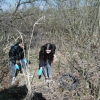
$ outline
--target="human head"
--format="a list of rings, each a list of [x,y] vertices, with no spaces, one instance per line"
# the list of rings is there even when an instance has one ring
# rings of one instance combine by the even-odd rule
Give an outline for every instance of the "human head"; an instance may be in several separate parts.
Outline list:
[[[23,43],[19,43],[19,46],[24,49],[24,44]]]
[[[51,51],[52,47],[50,43],[49,43],[47,44],[46,45],[46,50],[45,50],[48,55]]]
[[[22,42],[22,38],[19,38],[18,41],[20,47],[24,49],[25,47],[24,43]]]
[[[18,38],[18,43],[21,44],[22,42],[22,38]]]

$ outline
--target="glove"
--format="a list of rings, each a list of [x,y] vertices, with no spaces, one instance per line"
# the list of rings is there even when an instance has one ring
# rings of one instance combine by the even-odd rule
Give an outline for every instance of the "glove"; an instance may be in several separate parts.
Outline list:
[[[38,69],[38,74],[39,76],[43,74],[42,73],[43,70],[41,66],[39,70]]]
[[[15,68],[19,70],[19,67],[16,63]]]
[[[25,63],[26,65],[27,63],[27,61],[25,57],[23,60]]]

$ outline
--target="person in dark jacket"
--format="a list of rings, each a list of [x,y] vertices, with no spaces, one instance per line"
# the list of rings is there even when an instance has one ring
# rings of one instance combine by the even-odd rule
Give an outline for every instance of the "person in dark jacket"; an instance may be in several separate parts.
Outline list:
[[[41,49],[39,53],[39,69],[43,68],[41,69],[43,69],[43,73],[46,81],[47,83],[52,77],[52,68],[51,64],[53,61],[54,60],[56,47],[55,44],[48,43],[46,44],[42,46],[41,45]]]
[[[28,71],[27,66],[27,62],[25,56],[25,52],[23,51],[26,51],[26,44],[25,46],[22,42],[22,39],[19,39],[17,43],[12,46],[9,52],[9,56],[10,64],[12,75],[12,85],[14,83],[16,79],[16,74],[15,76],[16,72],[15,74],[16,69],[16,65],[18,68],[17,64],[18,66],[17,62],[21,62],[21,64],[24,70],[27,75],[31,76],[33,76],[29,74]]]

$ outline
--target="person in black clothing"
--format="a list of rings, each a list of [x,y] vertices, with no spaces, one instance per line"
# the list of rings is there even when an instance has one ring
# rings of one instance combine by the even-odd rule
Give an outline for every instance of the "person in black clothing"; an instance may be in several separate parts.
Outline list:
[[[22,42],[22,39],[19,39],[17,43],[12,46],[9,52],[9,56],[10,64],[12,75],[12,85],[15,81],[16,79],[15,70],[16,72],[15,68],[16,69],[15,67],[17,66],[17,62],[21,62],[21,64],[24,70],[27,75],[32,76],[28,73],[27,66],[26,67],[27,63],[24,56],[25,56],[25,52],[23,51],[26,51],[26,44],[25,46]]]
[[[49,81],[52,77],[52,68],[51,63],[53,62],[55,55],[56,46],[54,44],[48,43],[46,44],[42,46],[41,45],[41,49],[39,53],[39,69],[42,68],[43,69],[43,73],[45,77],[46,82],[48,82],[48,79]]]

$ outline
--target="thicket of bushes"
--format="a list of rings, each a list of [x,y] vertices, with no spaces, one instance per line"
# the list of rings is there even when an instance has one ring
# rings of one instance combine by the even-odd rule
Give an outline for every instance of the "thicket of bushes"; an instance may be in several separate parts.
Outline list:
[[[95,73],[99,74],[99,70],[97,69],[100,69],[99,63],[100,57],[99,58],[100,50],[100,28],[99,24],[100,8],[99,6],[100,4],[98,0],[93,1],[87,0],[82,3],[86,4],[81,6],[79,2],[76,2],[79,0],[72,1],[68,0],[69,4],[67,1],[63,0],[59,0],[57,1],[55,0],[56,6],[52,5],[52,3],[48,2],[45,3],[50,7],[42,9],[41,10],[38,6],[34,6],[34,2],[28,2],[33,5],[28,9],[24,8],[23,10],[19,9],[8,11],[6,11],[0,12],[0,52],[4,52],[5,53],[0,53],[0,59],[1,59],[0,63],[9,58],[7,57],[9,56],[4,57],[8,52],[11,44],[15,43],[15,39],[19,36],[18,30],[22,33],[23,33],[24,41],[28,44],[30,40],[33,28],[34,23],[43,16],[45,16],[45,19],[44,19],[39,22],[40,24],[35,25],[32,41],[31,47],[41,47],[39,46],[43,44],[41,43],[51,42],[55,43],[57,46],[57,50],[61,52],[63,51],[64,53],[69,52],[70,56],[68,66],[70,67],[75,64],[78,62],[81,62],[81,64],[78,64],[78,68],[74,69],[77,71],[82,75],[83,82],[89,83],[90,88],[91,92],[90,95],[92,95],[96,98],[98,98],[99,94],[99,77],[95,76]],[[96,85],[93,81],[94,80],[89,80],[89,75],[93,72],[93,77],[98,78]],[[73,56],[75,52],[77,56],[78,54],[79,59],[77,61],[77,58],[73,57]],[[84,68],[85,64],[88,64],[88,66]],[[86,87],[82,90],[85,91]],[[86,63],[83,63],[85,59]],[[80,2],[82,1],[84,0],[80,0]],[[96,72],[94,72],[95,68]],[[65,56],[67,59],[66,55]],[[3,57],[4,59],[1,58]]]

